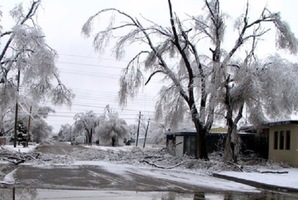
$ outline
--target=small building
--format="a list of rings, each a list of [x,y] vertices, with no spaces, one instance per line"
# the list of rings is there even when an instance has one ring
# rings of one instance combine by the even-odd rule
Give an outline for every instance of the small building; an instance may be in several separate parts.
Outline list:
[[[195,156],[196,148],[196,132],[184,131],[180,132],[170,132],[166,133],[166,143],[168,148],[172,154],[178,156],[182,156],[185,154],[189,156]],[[215,128],[210,130],[210,131],[207,135],[207,149],[208,153],[216,151],[223,146],[224,140],[226,133],[227,129],[223,128]]]
[[[287,163],[294,167],[298,167],[298,120],[288,120],[286,121],[280,121],[263,124],[262,128],[257,130],[252,127],[244,127],[240,128],[239,133],[242,142],[241,147],[242,154],[246,151],[251,151],[257,154],[262,158],[274,161]],[[167,147],[171,149],[174,155],[178,156],[182,156],[185,154],[191,156],[195,156],[196,144],[196,132],[170,132],[166,133],[167,139]],[[211,129],[207,136],[207,149],[208,153],[223,150],[226,136],[226,129],[222,128],[218,128],[216,129]]]
[[[285,121],[280,121],[268,123],[266,125],[269,130],[269,152],[268,159],[274,161],[284,162],[294,167],[298,167],[298,120],[289,120]]]
[[[265,130],[261,133],[257,133],[253,127],[245,127],[239,130],[239,134],[241,141],[241,153],[246,154],[254,153],[265,159],[269,158],[268,157],[268,134]],[[171,154],[178,156],[182,156],[185,154],[189,156],[195,156],[196,146],[196,138],[197,132],[166,132],[167,146]],[[224,150],[227,132],[227,129],[219,127],[220,128],[212,128],[206,136],[207,137],[206,144],[208,153],[217,152],[221,152]]]

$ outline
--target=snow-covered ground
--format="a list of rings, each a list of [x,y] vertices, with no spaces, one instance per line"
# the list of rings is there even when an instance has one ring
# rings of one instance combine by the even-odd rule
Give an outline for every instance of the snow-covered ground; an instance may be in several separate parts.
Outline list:
[[[221,185],[224,190],[244,191],[243,190],[240,185],[233,183],[231,185],[227,185],[217,182],[219,180],[212,177],[210,177],[214,172],[225,175],[242,179],[275,186],[296,189],[298,190],[298,168],[290,168],[287,166],[284,167],[283,164],[268,162],[263,162],[247,166],[243,165],[242,168],[243,171],[238,171],[237,167],[233,169],[233,166],[227,166],[217,160],[211,156],[210,167],[207,161],[199,161],[191,159],[187,157],[181,158],[177,158],[169,156],[168,164],[162,161],[160,165],[165,168],[169,168],[169,170],[173,170],[166,179],[174,179],[182,182],[186,180],[186,182],[198,182],[195,174],[199,174],[203,177],[201,177],[198,185],[209,185],[212,189],[212,187]],[[110,147],[92,146],[88,148],[98,149],[103,151],[120,152],[130,152],[135,148],[130,146],[120,147]],[[162,178],[163,174],[156,173],[150,175]],[[152,147],[148,147],[144,152],[148,151],[152,151],[156,148]],[[117,161],[120,162],[133,164],[134,162]],[[107,168],[113,168],[106,162]],[[251,190],[249,188],[245,188],[244,190]],[[179,171],[178,175],[174,173]],[[150,162],[155,163],[155,160]],[[133,170],[140,170],[137,168]],[[269,173],[263,173],[265,172],[271,172]],[[195,166],[190,166],[193,164]],[[225,170],[230,169],[227,171]]]
[[[259,170],[256,172],[245,172],[225,171],[218,173],[226,176],[239,178],[245,180],[252,181],[268,185],[276,186],[282,188],[287,188],[294,189],[298,190],[298,169],[296,168],[284,168],[280,171],[281,170],[270,170],[273,173],[261,173],[264,171],[268,171],[268,169],[262,168],[264,169]],[[276,173],[278,172],[287,172],[285,173]]]
[[[259,192],[259,190],[253,187],[242,184],[224,180],[213,177],[203,173],[192,170],[182,170],[178,168],[170,169],[159,169],[154,167],[146,166],[135,166],[127,164],[115,164],[110,162],[100,161],[77,161],[73,164],[77,166],[84,165],[91,165],[96,166],[102,168],[112,174],[116,174],[122,177],[126,177],[128,180],[131,178],[130,174],[135,174],[148,177],[148,178],[168,180],[177,182],[185,184],[190,184],[200,188],[210,189],[220,191],[227,191],[250,192]],[[170,186],[163,186],[165,190]]]
[[[205,161],[193,159],[186,156],[182,157],[175,157],[167,153],[166,150],[160,147],[149,146],[144,149],[132,146],[115,147],[93,146],[84,146],[84,147],[65,154],[41,154],[38,158],[27,161],[20,165],[29,165],[43,168],[44,167],[48,168],[60,166],[64,166],[68,168],[76,168],[82,166],[90,165],[102,168],[111,173],[130,178],[129,174],[136,174],[152,178],[156,178],[189,184],[202,188],[208,188],[220,191],[258,192],[260,192],[260,190],[251,186],[213,177],[212,174],[215,172],[221,174],[258,182],[267,184],[293,188],[298,190],[298,168],[284,168],[281,164],[262,161],[255,162],[254,164],[243,163],[242,170],[237,166],[232,164],[228,165],[220,162],[220,158],[216,155],[210,155],[210,161]],[[20,153],[33,151],[38,146],[32,146],[28,148],[18,147],[17,149],[10,146],[6,146],[1,148],[3,149]],[[9,184],[14,182],[13,178],[15,171],[11,171],[5,175],[1,182],[5,182]],[[278,171],[289,172],[280,174],[276,173],[260,173],[264,171],[276,172]]]
[[[9,145],[1,146],[2,149],[5,149],[9,151],[23,153],[29,153],[35,150],[38,145],[39,144],[31,144],[27,147],[24,147],[19,145],[15,148],[13,145]]]

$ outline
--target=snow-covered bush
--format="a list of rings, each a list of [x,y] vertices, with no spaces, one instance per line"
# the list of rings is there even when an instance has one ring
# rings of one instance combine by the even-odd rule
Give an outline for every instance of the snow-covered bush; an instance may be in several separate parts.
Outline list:
[[[103,121],[95,128],[96,136],[97,140],[101,143],[107,145],[116,146],[124,144],[125,143],[120,141],[124,141],[124,140],[129,138],[129,134],[128,127],[126,121],[120,118],[119,119],[118,113],[113,111],[107,106],[105,110],[105,112],[103,116]]]

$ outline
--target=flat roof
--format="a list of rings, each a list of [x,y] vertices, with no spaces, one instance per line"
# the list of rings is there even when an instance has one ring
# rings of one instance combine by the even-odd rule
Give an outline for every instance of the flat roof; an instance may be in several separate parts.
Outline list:
[[[282,121],[278,121],[265,123],[264,125],[270,126],[271,128],[271,126],[284,125],[294,124],[298,124],[298,120],[284,120]]]
[[[181,131],[183,132],[168,132],[164,134],[168,135],[181,136],[195,136],[196,134],[196,132],[185,132]]]
[[[176,136],[196,136],[197,132],[183,131],[181,132],[166,132],[165,135],[167,136],[171,135]],[[206,134],[215,134],[213,135],[220,134],[225,134],[227,133],[222,133],[218,132],[218,133],[217,133],[210,132]]]

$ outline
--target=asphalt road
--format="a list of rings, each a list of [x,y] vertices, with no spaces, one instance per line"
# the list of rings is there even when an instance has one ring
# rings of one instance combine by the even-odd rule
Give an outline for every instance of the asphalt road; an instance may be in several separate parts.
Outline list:
[[[59,189],[110,189],[117,190],[140,191],[174,191],[178,192],[193,191],[206,191],[191,185],[185,185],[187,184],[166,180],[153,178],[132,173],[125,176],[118,175],[100,167],[89,166],[85,166],[77,168],[58,167],[52,168],[42,168],[25,166],[20,168],[16,171],[15,178],[18,187],[48,188]]]
[[[61,166],[57,165],[53,166],[41,165],[43,166],[21,165],[15,169],[13,176],[16,183],[5,188],[0,188],[0,199],[83,199],[81,200],[89,199],[121,200],[130,199],[163,199],[167,200],[174,199],[189,199],[193,200],[204,199],[240,199],[244,200],[253,199],[273,199],[277,198],[284,199],[296,200],[297,196],[289,196],[285,194],[268,192],[256,193],[220,192],[213,191],[207,188],[199,188],[191,183],[187,184],[155,177],[151,177],[133,170],[135,168],[126,168],[125,175],[117,172],[117,165],[110,165],[115,169],[109,169],[106,165],[89,166],[85,165],[79,166]],[[73,146],[60,143],[39,146],[36,150],[43,154],[64,155],[87,149],[80,146]],[[151,169],[153,173],[161,169]]]
[[[81,149],[85,149],[85,147],[76,145],[71,145],[64,143],[56,142],[52,144],[47,144],[38,146],[36,149],[36,151],[44,154],[49,154],[64,155]]]
[[[193,192],[206,191],[206,189],[199,188],[190,184],[181,183],[169,180],[155,178],[137,173],[133,173],[133,169],[124,176],[117,174],[117,169],[112,170],[112,171],[102,166],[48,166],[50,167],[29,166],[23,165],[17,169],[14,175],[15,180],[18,187],[46,188],[61,189],[110,189],[117,190],[140,191],[173,191],[180,192],[191,191]],[[64,155],[85,148],[80,146],[67,145],[62,143],[54,143],[56,144],[43,145],[35,149],[39,152],[45,154],[49,154]]]

